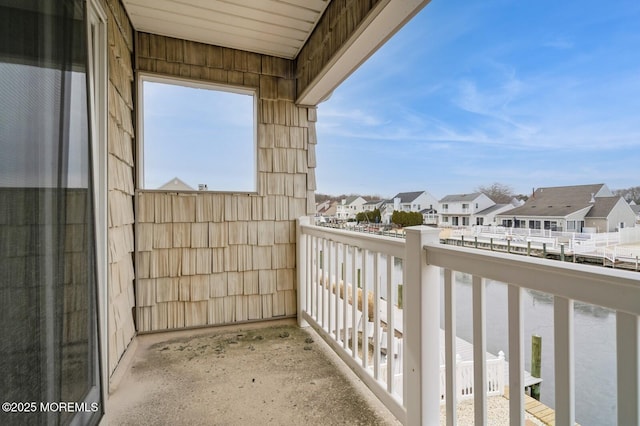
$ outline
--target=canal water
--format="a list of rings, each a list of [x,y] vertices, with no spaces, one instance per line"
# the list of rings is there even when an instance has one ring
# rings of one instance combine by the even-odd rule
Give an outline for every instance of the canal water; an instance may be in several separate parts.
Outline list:
[[[574,316],[575,372],[575,409],[576,421],[584,426],[603,426],[616,424],[616,401],[615,312],[599,307],[575,302]],[[550,407],[554,407],[554,378],[555,374],[553,362],[554,339],[553,334],[553,297],[547,294],[530,291],[525,291],[523,295],[525,350],[525,369],[531,372],[531,335],[538,335],[542,337],[542,362],[541,375],[543,379],[541,390],[541,401]],[[496,355],[501,349],[509,360],[508,346],[507,285],[489,280],[486,284],[486,308],[487,350]],[[456,274],[456,324],[457,336],[472,343],[472,294],[471,275]]]

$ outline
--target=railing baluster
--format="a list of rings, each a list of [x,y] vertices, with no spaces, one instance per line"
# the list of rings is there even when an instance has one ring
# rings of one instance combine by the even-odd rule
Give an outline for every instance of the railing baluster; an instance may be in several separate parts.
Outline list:
[[[357,347],[358,349],[357,328],[357,276],[356,278],[357,270],[357,248],[354,245],[352,255],[352,281],[351,285],[352,293],[352,301],[351,305],[352,313],[352,322],[351,327],[352,333],[351,337],[352,341],[352,355],[354,359],[358,359]]]
[[[362,323],[363,327],[362,334],[362,364],[365,369],[368,367],[368,351],[369,347],[368,342],[368,314],[369,316],[368,308],[367,275],[368,270],[367,269],[368,250],[363,248],[362,255],[362,268],[361,279],[362,287],[361,285],[362,297]]]
[[[320,296],[319,291],[321,282],[320,267],[320,249],[321,243],[318,237],[314,238],[315,246],[315,283],[313,287],[313,293],[315,300],[315,311],[313,312],[315,320],[320,323],[319,309],[320,305],[319,300]]]
[[[333,290],[334,282],[332,282],[334,277],[333,262],[333,254],[335,245],[338,245],[333,241],[329,240],[326,254],[327,260],[327,298],[325,304],[326,304],[327,320],[327,330],[330,335],[332,334],[334,323],[334,316],[332,313],[332,306],[331,301]]]
[[[524,425],[524,396],[523,392],[524,386],[524,352],[523,327],[522,288],[512,285],[508,285],[508,297],[509,359],[509,409],[510,425]]]
[[[340,326],[339,322],[340,312],[339,308],[340,294],[340,287],[341,275],[339,257],[339,250],[340,244],[336,241],[335,250],[335,283],[334,298],[335,302],[334,307],[334,315],[335,333],[334,333],[336,341],[340,342]]]
[[[347,284],[348,278],[348,254],[350,250],[350,246],[345,244],[343,247],[343,288],[342,293],[343,315],[343,348],[346,350],[348,346],[348,331],[347,327],[348,307],[348,302],[347,304],[348,296],[347,290],[348,288]]]
[[[393,394],[394,388],[393,372],[394,362],[394,348],[393,341],[395,330],[393,307],[393,271],[394,257],[387,254],[387,278],[386,287],[387,293],[387,349],[386,353],[387,367],[387,389],[389,393]]]
[[[305,260],[307,262],[306,277],[306,281],[302,283],[298,284],[307,288],[306,293],[307,298],[306,305],[306,309],[310,314],[313,306],[312,294],[313,274],[313,237],[307,236],[306,240],[307,246],[306,254],[309,258]]]
[[[573,352],[574,348],[573,329],[573,300],[558,296],[554,296],[554,352],[555,374],[555,394],[556,424],[561,425],[572,426],[575,424],[574,401],[574,359]]]
[[[638,316],[618,311],[616,317],[617,361],[617,373],[618,425],[636,425],[640,424],[640,353],[640,319]]]
[[[473,349],[474,371],[474,384],[473,388],[474,396],[474,414],[475,424],[480,425],[487,425],[487,409],[486,404],[487,382],[485,363],[486,361],[486,324],[485,283],[482,277],[474,275],[472,280],[473,290]]]
[[[323,239],[321,255],[322,282],[321,293],[321,298],[320,302],[321,306],[321,313],[320,323],[323,329],[327,330],[326,308],[327,304],[326,293],[326,287],[328,280],[328,272],[326,264],[327,258],[327,240]]]
[[[453,271],[449,269],[445,269],[444,274],[444,307],[445,329],[445,362],[446,384],[446,420],[447,426],[455,426],[457,423],[457,403],[456,364],[456,329],[455,306],[455,284],[453,281]]]
[[[379,266],[380,254],[375,251],[373,259],[373,278],[374,310],[374,327],[373,346],[374,378],[379,381],[380,373],[380,332],[381,328],[380,326],[379,303],[380,293],[379,289],[380,285],[379,272]]]

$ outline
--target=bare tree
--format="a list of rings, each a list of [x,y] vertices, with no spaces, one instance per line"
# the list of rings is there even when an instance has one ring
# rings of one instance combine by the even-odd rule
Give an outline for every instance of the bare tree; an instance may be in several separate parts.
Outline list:
[[[510,202],[514,196],[514,191],[512,187],[508,185],[496,182],[495,182],[490,185],[480,185],[473,190],[476,192],[482,192],[490,198],[495,202],[499,204],[505,204]]]
[[[633,200],[637,203],[640,203],[640,186],[630,187],[631,188],[613,190],[612,192],[616,195],[622,196],[628,202]]]

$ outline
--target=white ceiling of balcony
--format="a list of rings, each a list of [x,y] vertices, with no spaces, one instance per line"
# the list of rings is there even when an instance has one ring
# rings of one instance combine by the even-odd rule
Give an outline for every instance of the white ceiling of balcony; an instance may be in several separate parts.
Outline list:
[[[291,59],[295,58],[321,17],[330,0],[122,0],[136,30],[146,32],[271,55]]]

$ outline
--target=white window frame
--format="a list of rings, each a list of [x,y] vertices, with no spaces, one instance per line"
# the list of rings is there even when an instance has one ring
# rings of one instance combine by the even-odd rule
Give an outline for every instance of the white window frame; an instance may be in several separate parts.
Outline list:
[[[258,94],[256,89],[231,85],[226,85],[203,81],[183,78],[174,76],[143,72],[137,72],[137,99],[138,103],[137,114],[137,162],[136,188],[145,191],[150,191],[167,192],[163,190],[146,188],[144,184],[144,96],[143,85],[145,81],[179,86],[246,95],[252,96],[253,100],[252,134],[253,140],[253,162],[252,166],[253,174],[253,188],[249,190],[233,189],[223,190],[215,188],[209,189],[202,191],[171,191],[174,192],[197,192],[247,194],[258,194],[259,183],[258,176]]]
[[[108,357],[110,353],[108,324],[109,290],[108,258],[107,254],[108,238],[107,210],[108,206],[107,196],[108,188],[107,173],[108,164],[107,135],[108,99],[107,16],[99,0],[88,0],[86,10],[88,61],[87,77],[89,84],[89,123],[90,129],[94,200],[95,232],[96,238],[95,242],[96,258],[98,304],[97,308],[100,345],[99,355],[102,359],[100,365],[102,395],[106,397],[108,393],[109,376],[108,372],[109,364]]]

